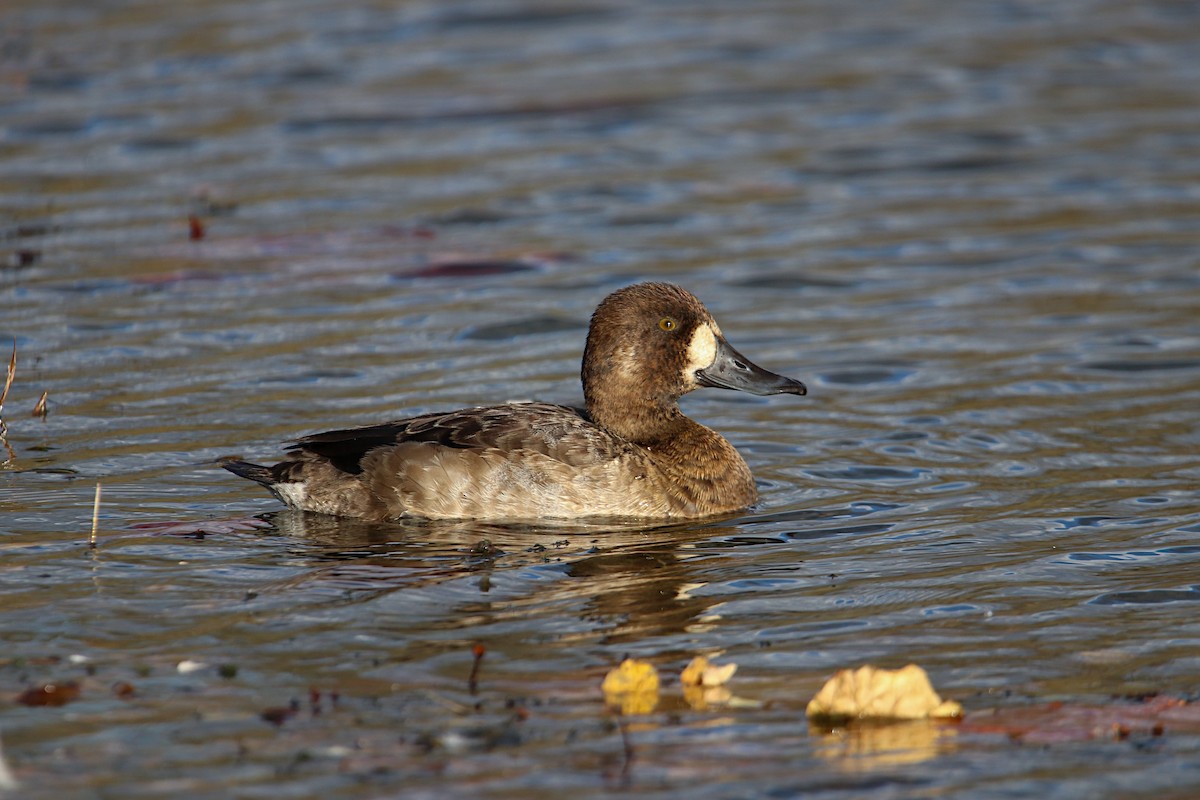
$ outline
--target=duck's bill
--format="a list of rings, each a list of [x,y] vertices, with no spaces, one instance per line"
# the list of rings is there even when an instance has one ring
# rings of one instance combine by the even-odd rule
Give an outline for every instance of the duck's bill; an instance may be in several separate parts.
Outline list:
[[[803,382],[773,373],[758,366],[741,354],[722,338],[718,336],[716,357],[711,364],[695,373],[697,383],[702,386],[742,391],[757,395],[770,395],[784,393],[804,395],[808,392]]]

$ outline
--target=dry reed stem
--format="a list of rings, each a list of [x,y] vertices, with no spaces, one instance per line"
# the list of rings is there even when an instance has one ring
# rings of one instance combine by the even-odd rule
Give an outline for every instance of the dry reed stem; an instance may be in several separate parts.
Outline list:
[[[20,785],[14,776],[4,756],[2,749],[0,749],[0,793],[14,791],[20,787]]]
[[[14,337],[12,354],[8,366],[6,379],[3,390],[0,393],[0,423],[2,423],[3,406],[14,379],[17,360],[17,343]]]
[[[100,507],[102,490],[100,481],[97,481],[93,509],[91,533],[89,540],[89,548],[95,549],[97,545],[98,515]]]
[[[47,405],[48,391],[43,391],[32,412],[32,416],[36,417],[40,417],[44,420],[48,413]]]
[[[14,379],[17,359],[17,344],[14,336],[12,356],[8,365],[7,374],[3,389],[0,393],[0,442],[4,447],[7,457],[2,466],[7,467],[14,463],[16,457],[14,452],[7,440],[7,427],[3,419],[3,406]]]

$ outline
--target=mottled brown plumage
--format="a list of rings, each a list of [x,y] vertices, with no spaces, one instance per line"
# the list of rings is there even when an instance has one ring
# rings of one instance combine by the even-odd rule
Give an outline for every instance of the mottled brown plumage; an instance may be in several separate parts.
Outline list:
[[[763,394],[806,393],[802,383],[759,369],[726,343],[710,314],[693,295],[671,284],[647,283],[621,289],[605,299],[593,315],[583,359],[582,376],[586,410],[541,403],[516,403],[429,414],[382,424],[309,435],[290,445],[288,459],[270,468],[235,460],[224,468],[268,487],[282,502],[296,509],[374,520],[412,516],[442,519],[525,520],[586,517],[693,518],[734,511],[754,503],[758,496],[751,472],[737,451],[720,435],[683,415],[678,397],[703,385]]]

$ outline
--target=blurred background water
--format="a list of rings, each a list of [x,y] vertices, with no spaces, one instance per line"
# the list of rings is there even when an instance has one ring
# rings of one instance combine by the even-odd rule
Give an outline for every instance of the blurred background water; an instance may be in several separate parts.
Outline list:
[[[0,12],[0,358],[18,348],[0,490],[0,740],[26,797],[601,796],[789,797],[1193,797],[1200,789],[1200,739],[1194,733],[1028,747],[994,736],[929,726],[874,740],[809,731],[803,705],[837,667],[918,662],[969,711],[1157,692],[1196,698],[1200,654],[1200,7],[1190,2],[968,0],[960,3],[716,2],[356,2],[247,0],[6,2]],[[608,291],[642,278],[678,281],[706,301],[734,345],[763,365],[806,381],[810,396],[763,399],[706,391],[685,398],[685,411],[731,438],[760,479],[762,504],[733,519],[647,530],[407,524],[368,526],[285,513],[267,494],[213,466],[224,455],[270,461],[284,440],[307,432],[513,398],[578,403],[578,365],[589,312]],[[597,689],[602,674],[628,653],[673,671],[699,652],[739,663],[734,690],[762,707],[697,711],[672,702],[624,732],[633,760]],[[26,687],[74,680],[81,696],[62,708],[26,707],[15,700]],[[103,482],[98,549],[87,549],[96,482]],[[476,644],[486,647],[475,694],[467,686]],[[48,415],[30,416],[45,391]]]

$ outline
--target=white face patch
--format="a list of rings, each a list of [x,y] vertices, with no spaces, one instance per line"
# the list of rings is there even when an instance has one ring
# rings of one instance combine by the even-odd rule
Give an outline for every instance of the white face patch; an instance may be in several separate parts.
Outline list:
[[[712,365],[717,355],[717,337],[709,323],[703,323],[695,329],[688,347],[688,360],[686,368],[686,375],[689,379],[693,379],[696,372]]]

